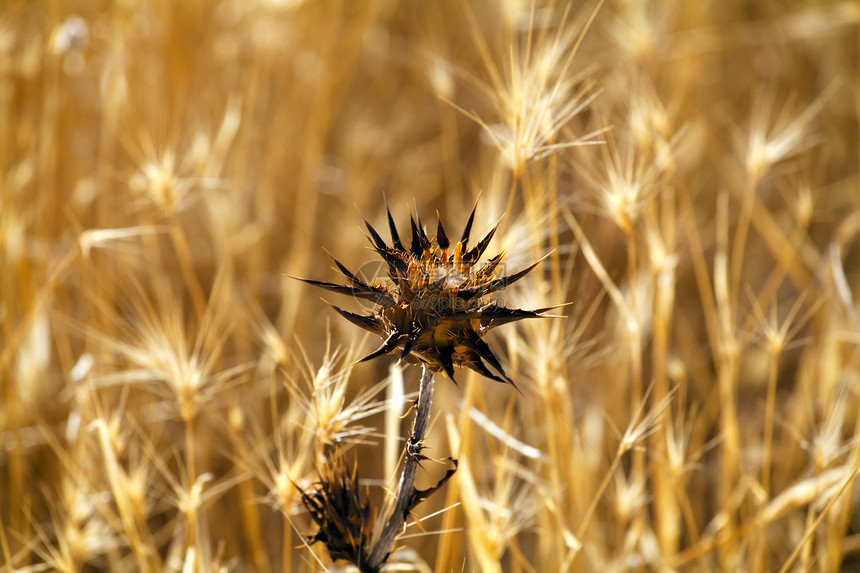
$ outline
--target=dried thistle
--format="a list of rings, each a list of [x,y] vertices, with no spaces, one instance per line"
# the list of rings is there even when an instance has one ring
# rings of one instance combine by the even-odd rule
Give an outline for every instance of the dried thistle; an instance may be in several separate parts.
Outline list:
[[[351,469],[346,465],[341,451],[337,450],[334,455],[326,459],[319,473],[320,480],[309,490],[301,490],[302,501],[320,530],[308,539],[311,543],[323,542],[333,560],[344,559],[354,564],[365,572],[371,549],[370,544],[374,523],[372,518],[367,494],[362,497],[358,480],[357,464],[353,464]]]
[[[443,371],[454,381],[454,366],[467,367],[495,381],[515,385],[483,338],[491,328],[528,318],[536,318],[555,307],[527,310],[509,308],[491,295],[523,277],[544,259],[506,277],[498,273],[505,252],[497,254],[479,267],[478,262],[498,228],[498,222],[472,249],[468,247],[476,206],[472,210],[460,239],[453,247],[437,215],[436,237],[431,241],[418,217],[411,217],[411,244],[408,248],[402,241],[386,204],[392,246],[388,245],[365,218],[365,224],[369,233],[368,240],[387,265],[388,280],[364,282],[332,256],[337,269],[348,280],[345,285],[307,279],[297,279],[317,287],[371,301],[377,306],[370,315],[354,314],[331,304],[331,307],[352,323],[384,338],[381,346],[358,362],[398,351],[401,359],[425,365],[434,372]]]
[[[453,466],[435,486],[425,490],[415,489],[416,471],[424,457],[421,452],[429,423],[435,372],[443,371],[454,381],[453,366],[464,366],[498,382],[514,384],[482,337],[493,327],[527,318],[540,317],[552,307],[534,310],[510,309],[490,295],[527,275],[541,260],[520,271],[507,276],[499,271],[504,252],[491,258],[480,267],[478,262],[495,234],[498,223],[471,249],[468,244],[476,207],[472,209],[460,240],[452,245],[437,214],[437,231],[433,241],[428,237],[419,216],[411,217],[411,244],[408,248],[402,243],[389,209],[386,205],[392,245],[388,245],[365,219],[371,245],[387,264],[388,279],[364,282],[332,256],[337,269],[349,281],[345,285],[307,279],[298,279],[315,286],[373,302],[376,306],[370,315],[354,314],[332,305],[337,312],[355,324],[384,338],[382,345],[359,362],[397,351],[402,359],[421,364],[423,368],[412,429],[406,441],[406,454],[396,493],[383,518],[371,527],[368,521],[368,506],[360,501],[355,469],[347,471],[338,456],[327,461],[315,491],[301,495],[319,529],[311,541],[324,541],[332,559],[347,559],[364,572],[375,572],[387,561],[396,540],[415,506],[441,487],[456,472],[457,460],[449,459]],[[368,539],[375,539],[371,549]]]

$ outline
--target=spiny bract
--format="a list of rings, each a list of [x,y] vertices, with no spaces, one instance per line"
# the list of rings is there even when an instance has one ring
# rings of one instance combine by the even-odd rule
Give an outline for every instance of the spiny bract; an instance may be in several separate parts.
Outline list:
[[[390,211],[386,205],[392,245],[388,245],[365,219],[371,245],[387,264],[389,280],[366,282],[358,278],[336,259],[332,258],[339,271],[348,281],[345,285],[307,279],[297,279],[318,287],[372,301],[377,305],[373,313],[365,316],[352,313],[331,305],[340,314],[353,323],[382,337],[384,341],[379,348],[359,361],[365,361],[398,350],[401,358],[422,363],[435,371],[443,371],[454,381],[453,365],[464,366],[498,382],[514,384],[482,337],[493,327],[527,318],[536,318],[554,307],[532,310],[510,309],[489,296],[523,277],[544,259],[539,260],[521,271],[505,276],[496,275],[505,252],[492,257],[479,267],[478,262],[498,228],[498,223],[470,250],[468,244],[475,213],[472,209],[461,238],[453,247],[437,215],[437,230],[435,240],[429,240],[420,218],[411,217],[411,244],[408,248],[401,241]]]
[[[333,560],[344,559],[358,566],[368,562],[371,548],[370,542],[373,531],[373,524],[367,494],[361,496],[357,468],[355,464],[349,469],[341,451],[336,449],[335,454],[327,458],[319,472],[320,481],[307,491],[300,488],[302,500],[310,515],[319,528],[316,534],[307,538],[310,543],[321,542],[325,544]]]

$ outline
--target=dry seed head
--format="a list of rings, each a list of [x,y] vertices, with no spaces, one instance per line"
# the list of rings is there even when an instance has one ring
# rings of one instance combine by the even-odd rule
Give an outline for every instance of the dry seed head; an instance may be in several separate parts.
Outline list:
[[[851,391],[848,381],[843,381],[837,388],[821,423],[813,426],[812,430],[813,434],[809,440],[802,443],[802,447],[807,450],[812,459],[817,473],[829,467],[838,459],[853,447],[856,439],[843,440],[850,400],[849,395]]]
[[[166,152],[157,158],[148,160],[142,164],[137,172],[130,179],[129,186],[135,192],[141,195],[148,195],[154,203],[167,212],[171,213],[180,210],[190,190],[189,182],[177,176],[174,155],[170,152]]]
[[[774,97],[770,95],[758,96],[754,102],[750,128],[744,148],[746,152],[746,167],[747,175],[752,182],[757,183],[773,165],[800,153],[817,142],[810,136],[810,125],[834,89],[831,85],[805,109],[799,113],[794,113],[790,103],[786,103],[778,114],[774,113]]]
[[[208,133],[198,133],[185,151],[169,149],[162,152],[154,151],[151,143],[143,145],[145,151],[136,172],[129,179],[128,184],[131,191],[140,198],[155,205],[167,216],[186,211],[204,191],[224,188],[224,184],[219,178],[205,176],[207,159],[216,154],[218,150],[213,150]]]
[[[618,447],[617,455],[622,455],[641,444],[641,442],[654,433],[658,424],[666,413],[672,401],[673,393],[670,393],[658,403],[646,412],[645,410],[646,400],[643,400],[635,413],[624,434]],[[648,395],[652,391],[649,388]]]
[[[241,466],[266,486],[266,494],[261,498],[261,502],[275,510],[288,515],[293,513],[299,491],[294,483],[302,481],[311,457],[313,437],[310,430],[302,428],[300,422],[304,415],[298,406],[293,405],[285,416],[277,422],[274,431],[270,434],[256,425],[257,420],[249,419],[247,425],[248,438],[244,438],[246,454],[240,460]]]
[[[533,524],[539,505],[534,496],[536,477],[524,468],[505,456],[498,456],[493,461],[492,484],[480,483],[476,474],[470,471],[460,483],[468,479],[471,483],[468,487],[471,494],[460,499],[473,532],[472,542],[480,546],[482,555],[480,561],[485,570],[493,570],[494,564],[498,563],[509,547],[510,541]],[[483,490],[493,490],[493,498],[488,498],[477,493]]]
[[[293,495],[295,488],[291,479],[287,473],[282,470],[277,473],[274,477],[275,490],[271,492],[278,503],[277,507],[283,511],[287,511],[292,507]]]
[[[671,139],[664,142],[661,146],[642,149],[635,142],[627,141],[616,143],[614,139],[609,138],[609,144],[602,148],[601,162],[595,167],[581,167],[582,173],[596,194],[600,211],[606,214],[624,232],[630,234],[642,214],[658,195],[661,185],[673,167],[673,155],[684,133],[680,132]]]
[[[496,255],[479,267],[478,262],[496,231],[499,222],[471,249],[468,244],[475,213],[473,208],[460,241],[452,244],[439,219],[435,240],[430,240],[419,218],[411,218],[411,245],[403,244],[389,211],[387,212],[392,242],[390,247],[366,220],[370,243],[387,265],[388,279],[366,283],[333,258],[338,270],[348,281],[344,285],[307,279],[297,279],[315,286],[375,303],[374,311],[369,315],[359,315],[331,306],[350,322],[382,337],[384,343],[360,362],[397,351],[402,359],[424,364],[434,371],[443,371],[454,380],[453,366],[464,366],[498,382],[514,384],[482,337],[494,327],[528,318],[536,318],[555,307],[527,310],[507,308],[491,295],[523,277],[538,264],[540,260],[522,270],[507,276],[498,274],[504,252]]]
[[[561,17],[553,18],[554,30],[549,25],[536,34],[529,34],[525,42],[516,35],[505,42],[512,48],[505,54],[507,60],[498,65],[490,56],[489,49],[470,12],[473,34],[489,79],[485,82],[469,75],[465,77],[494,109],[500,122],[492,124],[486,122],[474,113],[461,110],[468,117],[480,125],[500,152],[507,166],[518,178],[529,162],[545,157],[565,148],[600,143],[597,138],[602,131],[587,133],[568,141],[558,141],[558,137],[564,127],[576,116],[586,110],[599,93],[592,78],[593,68],[571,74],[572,62],[590,22],[585,19],[571,23],[566,9]],[[535,15],[533,10],[528,16],[533,25]]]
[[[659,6],[635,2],[623,2],[614,7],[614,16],[610,16],[607,27],[611,39],[617,47],[619,60],[625,64],[634,66],[651,64],[658,61],[664,50],[663,46],[672,45],[669,39],[676,10],[672,3],[665,3]]]
[[[638,78],[635,84],[636,94],[630,103],[629,119],[630,129],[633,140],[640,149],[650,151],[653,146],[667,143],[673,138],[675,129],[674,110],[667,109],[656,93],[653,84],[642,78]]]
[[[138,283],[131,283],[132,294],[128,308],[128,317],[120,316],[111,309],[105,309],[107,317],[117,329],[118,335],[93,334],[93,338],[110,351],[104,365],[91,376],[91,383],[97,387],[135,383],[143,385],[155,394],[168,398],[183,420],[193,419],[198,411],[224,390],[240,382],[251,367],[247,362],[218,371],[219,361],[232,331],[228,317],[231,306],[231,295],[223,276],[219,275],[212,289],[208,306],[193,336],[189,336],[186,316],[180,305],[167,305],[163,301],[153,302]]]
[[[628,522],[639,509],[645,506],[648,500],[648,491],[645,483],[643,479],[628,478],[623,471],[619,470],[614,475],[616,490],[615,509],[619,518],[623,522]]]
[[[374,523],[366,493],[363,497],[360,489],[356,464],[350,469],[343,457],[343,453],[338,449],[334,454],[326,459],[319,471],[319,480],[310,490],[301,490],[302,500],[313,520],[320,529],[308,539],[312,543],[323,542],[333,560],[343,559],[360,567],[369,561]],[[365,567],[361,571],[369,571]]]
[[[793,340],[811,317],[817,308],[819,303],[815,303],[804,315],[799,315],[807,296],[806,292],[800,294],[796,301],[780,323],[778,309],[778,304],[776,300],[770,307],[770,312],[766,315],[756,300],[751,296],[753,302],[752,309],[759,321],[759,329],[761,333],[760,345],[768,351],[771,357],[775,358],[798,342]]]
[[[508,546],[509,542],[521,531],[531,526],[538,510],[538,502],[535,498],[535,485],[545,486],[532,471],[505,455],[496,457],[493,461],[494,471],[494,499],[486,500],[485,510],[489,512],[491,525],[496,531],[495,535],[500,541],[500,555]]]
[[[100,557],[121,544],[114,530],[101,512],[100,508],[107,498],[106,494],[95,489],[81,468],[75,467],[73,471],[78,475],[67,474],[61,485],[60,497],[55,505],[54,529],[57,537],[57,557],[61,557],[60,561],[70,564],[77,564],[79,567],[70,567],[70,571],[78,570],[80,566]]]
[[[304,385],[292,380],[287,384],[296,405],[303,411],[303,420],[307,420],[306,431],[312,436],[317,447],[317,462],[326,456],[326,448],[345,443],[368,443],[369,437],[375,434],[375,429],[360,424],[366,419],[383,412],[388,408],[389,401],[377,399],[389,381],[383,380],[364,390],[348,402],[347,389],[352,371],[352,364],[356,355],[352,350],[345,352],[327,349],[322,365],[317,369],[305,355]]]
[[[664,422],[665,432],[666,465],[674,479],[680,480],[685,473],[695,468],[703,452],[690,452],[691,445],[695,443],[697,430],[695,424],[697,409],[693,408],[688,412],[681,410],[674,416]]]

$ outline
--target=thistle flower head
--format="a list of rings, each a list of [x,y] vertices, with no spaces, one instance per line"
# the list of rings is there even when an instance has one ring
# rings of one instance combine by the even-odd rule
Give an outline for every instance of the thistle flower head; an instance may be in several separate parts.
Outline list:
[[[471,249],[469,243],[475,212],[473,208],[459,241],[452,243],[438,218],[435,239],[429,239],[419,216],[410,216],[411,240],[409,246],[402,242],[390,212],[386,206],[392,244],[388,245],[375,229],[365,220],[369,242],[387,265],[387,277],[379,281],[363,281],[332,256],[337,269],[348,280],[345,285],[306,279],[298,279],[321,288],[370,301],[376,306],[370,315],[355,314],[332,305],[337,312],[351,322],[383,338],[382,345],[359,362],[398,351],[401,359],[424,364],[434,371],[443,371],[454,381],[453,366],[465,366],[493,380],[514,384],[482,337],[491,329],[503,324],[540,316],[553,307],[531,310],[507,308],[491,295],[523,277],[535,267],[542,259],[519,271],[506,276],[499,272],[504,251],[478,265],[496,231],[498,223]]]
[[[311,543],[324,542],[333,560],[344,559],[368,571],[366,564],[369,559],[373,522],[367,496],[361,496],[356,464],[349,469],[344,460],[342,451],[337,450],[332,458],[327,459],[319,472],[320,480],[310,489],[301,491],[302,500],[314,522],[318,525],[319,531],[308,539]]]

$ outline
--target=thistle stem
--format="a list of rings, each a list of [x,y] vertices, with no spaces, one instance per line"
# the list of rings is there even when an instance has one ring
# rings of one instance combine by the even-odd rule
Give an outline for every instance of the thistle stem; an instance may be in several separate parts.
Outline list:
[[[434,372],[423,366],[416,408],[416,412],[411,431],[407,441],[403,468],[400,478],[394,506],[371,553],[367,563],[363,564],[362,571],[372,572],[379,570],[391,551],[397,537],[401,533],[408,515],[409,508],[417,491],[414,486],[417,470],[420,464],[420,450],[429,425],[434,379]]]

